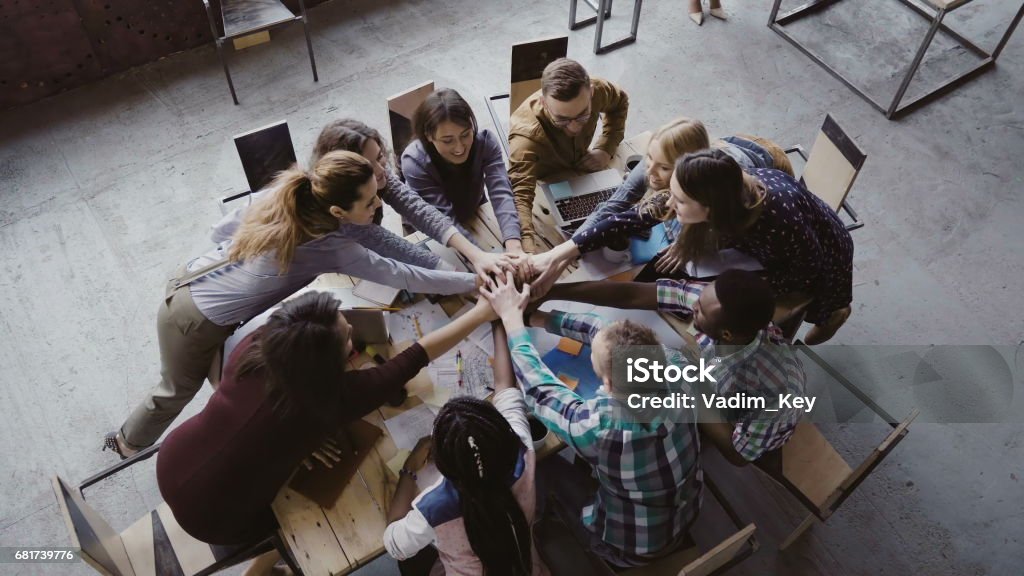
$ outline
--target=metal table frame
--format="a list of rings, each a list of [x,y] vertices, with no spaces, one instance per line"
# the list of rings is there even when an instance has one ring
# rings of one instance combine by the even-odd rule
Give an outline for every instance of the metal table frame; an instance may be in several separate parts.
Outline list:
[[[989,53],[951,29],[942,22],[946,14],[972,1],[962,0],[941,8],[933,15],[911,0],[898,0],[919,15],[931,21],[931,26],[919,47],[892,101],[888,103],[876,100],[865,91],[785,31],[785,25],[835,3],[840,0],[813,0],[782,15],[778,14],[782,0],[775,0],[770,15],[768,26],[812,60],[891,120],[924,104],[964,83],[995,65],[996,60],[1024,15],[1024,1],[993,52]],[[940,30],[950,36],[966,49],[981,57],[982,61],[968,70],[947,80],[938,86],[906,103],[902,103],[904,95],[936,33]]]
[[[581,21],[576,20],[578,0],[570,0],[569,23],[569,29],[573,31],[596,23],[594,43],[594,54],[603,54],[635,42],[637,38],[640,13],[643,0],[635,0],[633,9],[630,34],[607,45],[602,45],[603,28],[605,19],[611,18],[612,0],[598,0],[597,4],[592,0],[583,0],[596,14]]]

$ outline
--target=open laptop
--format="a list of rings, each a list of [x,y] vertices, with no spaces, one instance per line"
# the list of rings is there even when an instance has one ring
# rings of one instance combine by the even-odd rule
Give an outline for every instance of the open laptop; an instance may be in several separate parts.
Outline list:
[[[608,199],[623,183],[623,178],[617,169],[608,169],[574,178],[565,181],[540,184],[551,207],[556,224],[564,230],[575,230],[594,210],[598,205]]]

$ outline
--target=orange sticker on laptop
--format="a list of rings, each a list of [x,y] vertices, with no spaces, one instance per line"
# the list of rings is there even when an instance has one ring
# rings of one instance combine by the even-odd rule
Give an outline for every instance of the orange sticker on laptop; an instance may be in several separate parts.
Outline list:
[[[582,350],[583,343],[567,337],[562,337],[558,343],[557,349],[570,355],[575,356],[579,355]]]

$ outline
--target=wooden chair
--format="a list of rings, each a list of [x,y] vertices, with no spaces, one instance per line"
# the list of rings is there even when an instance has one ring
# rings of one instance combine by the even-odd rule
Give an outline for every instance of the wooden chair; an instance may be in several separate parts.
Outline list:
[[[227,40],[277,28],[298,21],[302,23],[314,79],[318,83],[318,78],[309,30],[308,20],[304,0],[298,0],[300,11],[299,15],[294,15],[280,0],[220,0],[224,35],[220,35],[209,0],[203,0],[208,17],[212,35],[215,40],[218,56],[221,61],[232,98],[235,105],[239,104],[222,47]]]
[[[901,422],[895,425],[889,435],[853,469],[811,422],[801,422],[791,438],[780,449],[757,460],[756,465],[781,485],[810,511],[805,518],[781,543],[779,549],[784,550],[817,521],[825,522],[881,462],[909,432],[908,428],[919,412],[915,410]]]
[[[852,231],[864,225],[846,199],[866,159],[866,155],[840,127],[831,115],[827,116],[808,156],[802,146],[798,145],[785,149],[787,154],[798,153],[806,163],[799,181],[838,213],[841,209],[847,212],[853,222],[846,227]]]
[[[241,200],[249,200],[252,193],[261,190],[272,181],[276,174],[291,167],[297,160],[287,121],[281,121],[234,136],[234,141],[238,155],[249,186],[249,190],[222,198],[220,205],[222,214],[229,212],[229,203]]]
[[[494,107],[495,102],[501,100],[509,100],[509,115],[513,114],[525,100],[541,88],[541,78],[544,68],[554,60],[567,56],[568,36],[560,36],[513,44],[511,58],[511,71],[510,92],[495,94],[487,97],[486,104],[503,148],[507,157],[509,153],[508,142],[507,119],[503,121],[499,119]]]
[[[892,427],[890,434],[853,469],[811,422],[801,422],[792,436],[781,448],[763,456],[754,463],[800,502],[809,512],[805,519],[780,543],[780,550],[785,550],[817,520],[824,523],[909,432],[909,425],[918,415],[918,410],[914,410],[902,421],[897,420],[852,382],[801,341],[797,340],[794,346],[871,410]]]
[[[705,472],[704,485],[718,504],[725,512],[734,530],[731,534],[709,550],[703,553],[688,537],[688,543],[680,550],[643,566],[618,572],[590,553],[585,544],[577,542],[572,538],[561,536],[556,552],[549,546],[546,558],[553,554],[567,554],[576,565],[585,565],[583,558],[593,568],[592,572],[608,576],[710,576],[722,573],[751,555],[760,547],[755,537],[756,527],[753,523],[744,524]],[[560,532],[565,534],[572,533],[566,526],[575,520],[568,517],[568,512],[555,499],[549,499],[549,504],[562,526],[548,526],[541,531],[548,534]],[[708,507],[705,499],[705,506],[690,532],[695,533],[706,528]],[[552,522],[549,517],[541,522]],[[572,550],[575,545],[581,549]]]
[[[431,80],[389,97],[387,102],[391,139],[396,159],[396,170],[400,178],[404,181],[404,176],[401,172],[401,156],[406,147],[414,140],[413,115],[419,106],[435,89],[433,81]]]
[[[160,449],[157,444],[89,478],[76,489],[59,476],[55,476],[52,483],[58,504],[67,526],[72,546],[81,550],[81,557],[98,572],[110,576],[161,576],[169,574],[180,574],[184,576],[205,576],[245,561],[276,548],[296,574],[301,574],[277,531],[258,541],[240,546],[220,546],[206,544],[191,537],[180,527],[166,504],[162,503],[123,531],[119,533],[94,509],[84,500],[84,489],[138,462],[152,457]]]

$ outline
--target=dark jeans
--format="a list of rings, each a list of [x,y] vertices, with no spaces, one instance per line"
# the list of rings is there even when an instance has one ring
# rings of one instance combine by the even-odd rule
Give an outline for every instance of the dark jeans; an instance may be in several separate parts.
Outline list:
[[[431,545],[426,547],[412,557],[405,560],[398,561],[398,566],[401,576],[428,576],[439,557],[438,553],[435,547]]]
[[[547,496],[553,498],[560,505],[565,517],[560,519],[568,526],[576,540],[593,554],[614,568],[628,568],[648,564],[651,560],[641,558],[613,547],[583,525],[582,518],[582,509],[593,502],[598,485],[587,467],[571,463],[559,456],[554,455],[539,462],[536,475],[538,491],[538,507],[542,508],[546,503]],[[538,518],[545,512],[540,509]]]

